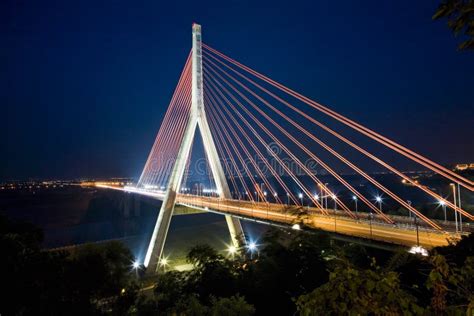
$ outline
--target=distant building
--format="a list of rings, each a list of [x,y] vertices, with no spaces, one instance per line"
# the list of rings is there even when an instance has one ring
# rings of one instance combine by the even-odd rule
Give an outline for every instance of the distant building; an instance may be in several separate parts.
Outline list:
[[[459,171],[470,170],[474,170],[474,163],[464,163],[460,164],[456,164],[454,168],[454,170]]]

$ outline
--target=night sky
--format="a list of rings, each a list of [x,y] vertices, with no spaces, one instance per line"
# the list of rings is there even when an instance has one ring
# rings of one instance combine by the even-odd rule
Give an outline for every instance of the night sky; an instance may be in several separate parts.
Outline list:
[[[139,176],[157,132],[191,45],[191,24],[195,21],[203,25],[203,41],[222,52],[357,121],[441,163],[474,161],[474,53],[457,51],[457,42],[446,26],[446,21],[431,21],[438,1],[268,1],[196,1],[189,3],[181,1],[7,1],[0,3],[0,88],[1,121],[0,128],[0,179]]]

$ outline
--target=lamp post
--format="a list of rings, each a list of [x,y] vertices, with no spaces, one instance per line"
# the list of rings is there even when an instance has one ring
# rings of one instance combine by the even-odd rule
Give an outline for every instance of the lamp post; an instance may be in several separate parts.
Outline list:
[[[164,257],[160,260],[159,264],[163,267],[163,272],[167,273],[166,272],[166,268],[168,264],[168,259]]]
[[[289,207],[289,202],[290,196],[289,198],[289,193],[288,192],[286,193],[287,199],[287,204]]]
[[[457,205],[456,192],[456,188],[454,183],[450,183],[450,185],[452,188],[454,204],[454,211],[455,223],[456,233],[458,233],[458,226],[457,209]]]
[[[337,196],[333,194],[332,197],[332,198],[334,201],[334,221],[335,233],[337,230],[336,214],[337,202]]]
[[[269,203],[266,197],[267,197],[267,193],[268,192],[264,191],[264,196],[266,201],[267,207],[267,219],[268,221],[269,213],[269,207],[270,209]]]
[[[377,195],[376,200],[379,204],[379,209],[382,213],[382,199],[379,195],[378,197]]]
[[[461,210],[461,196],[460,185],[461,184],[457,183],[458,202],[458,206]],[[460,230],[461,234],[463,232],[462,219],[462,215],[463,214],[459,213],[459,222]]]
[[[237,248],[235,246],[231,245],[232,246],[229,246],[227,250],[230,255],[231,255],[232,259],[234,259],[235,255],[237,252]]]
[[[321,201],[320,201],[322,209],[323,207],[324,209],[324,205],[323,201],[324,195],[322,185],[321,183],[318,183],[318,185],[320,188],[320,197]]]
[[[412,203],[411,200],[407,200],[407,203],[410,207]],[[410,210],[408,210],[408,214],[410,219],[411,219],[411,215],[412,215]]]
[[[414,214],[414,220],[416,228],[417,245],[418,248],[419,246],[419,232],[418,225],[417,216],[418,215]]]
[[[358,213],[358,201],[357,196],[354,195],[352,198],[353,198],[355,205],[355,207],[356,217]]]
[[[442,200],[441,200],[437,203],[442,207],[444,216],[444,221],[446,224],[447,220],[446,205],[446,203]]]
[[[255,242],[250,242],[248,246],[248,250],[249,250],[251,257],[251,261],[253,258],[253,254],[256,250],[258,254],[258,251],[257,246]]]
[[[370,234],[370,238],[371,240],[373,236],[372,233],[372,215],[373,215],[371,210],[370,209],[369,216],[369,220]]]
[[[299,197],[301,202],[302,207],[304,207],[303,198],[303,194],[301,193],[299,193]]]
[[[327,188],[328,183],[325,183],[324,186],[325,192],[326,190],[325,199],[325,207],[327,210],[328,206],[328,202],[327,197],[328,199],[329,190]]]

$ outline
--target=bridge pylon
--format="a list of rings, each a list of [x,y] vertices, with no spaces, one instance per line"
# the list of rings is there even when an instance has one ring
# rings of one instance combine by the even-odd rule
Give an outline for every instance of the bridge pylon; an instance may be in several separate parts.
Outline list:
[[[174,210],[176,198],[180,188],[183,176],[197,127],[200,129],[205,150],[215,182],[218,193],[220,197],[228,199],[232,198],[208,123],[205,112],[203,93],[202,46],[202,42],[201,25],[194,23],[192,27],[192,100],[190,114],[179,150],[171,172],[166,192],[148,248],[144,261],[144,265],[148,273],[155,273],[158,269],[160,260],[162,256],[165,242],[171,220]],[[245,241],[242,227],[239,220],[229,215],[225,215],[233,245],[239,248]]]

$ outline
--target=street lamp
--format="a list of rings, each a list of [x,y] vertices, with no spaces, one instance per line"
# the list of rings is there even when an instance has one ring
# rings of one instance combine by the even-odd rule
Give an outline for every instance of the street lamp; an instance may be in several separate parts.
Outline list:
[[[379,204],[379,208],[382,213],[382,199],[379,195],[378,197],[377,195],[376,200]]]
[[[232,246],[229,246],[227,250],[228,252],[232,257],[233,258],[237,251],[237,248],[235,246],[231,245]]]
[[[287,199],[287,204],[289,207],[289,193],[288,192],[286,193]]]
[[[255,242],[250,242],[247,247],[250,253],[251,257],[252,260],[253,258],[253,254],[256,250],[257,252],[257,246]]]
[[[164,267],[163,268],[163,271],[166,272],[166,268],[168,264],[169,263],[167,258],[163,257],[159,262],[160,266]]]
[[[319,188],[320,186],[320,191],[321,203],[320,201],[322,208],[324,208],[323,197],[324,199],[323,189],[323,185],[320,183],[318,183]]]
[[[269,210],[270,206],[268,201],[266,197],[267,197],[267,191],[264,191],[264,196],[266,201],[267,207],[267,220],[269,215]]]
[[[461,209],[461,196],[460,185],[461,184],[457,183],[457,190],[458,204],[458,208]],[[459,222],[460,230],[461,234],[463,232],[462,219],[462,215],[463,214],[459,213]]]
[[[324,197],[325,199],[325,207],[327,210],[328,206],[328,201],[327,199],[330,192],[329,191],[327,188],[328,183],[324,183],[324,189],[326,193]]]
[[[358,200],[357,196],[353,195],[352,198],[354,200],[355,206],[355,210],[357,216],[358,210]]]
[[[456,233],[458,233],[458,225],[457,208],[457,203],[456,192],[456,188],[454,183],[450,183],[450,185],[452,188],[453,193],[454,207],[455,225],[456,229]]]
[[[132,265],[133,269],[138,270],[139,266],[140,268],[140,263],[138,261],[134,261]]]
[[[257,247],[255,242],[250,242],[248,246],[248,249],[251,251],[255,251]]]
[[[304,206],[303,201],[303,194],[302,193],[298,193],[300,194],[298,195],[301,201],[301,205]]]
[[[333,194],[332,197],[332,198],[334,201],[334,219],[335,233],[337,230],[336,216],[337,200],[337,196]]]
[[[419,244],[419,230],[418,225],[417,216],[418,215],[414,214],[414,218],[416,229],[417,246],[417,247],[421,246]]]
[[[442,208],[443,209],[444,217],[444,221],[446,224],[447,220],[446,205],[446,204],[443,200],[439,200],[438,203]]]
[[[373,236],[372,233],[372,210],[370,210],[369,213],[369,220],[370,234],[370,238],[371,240]]]

